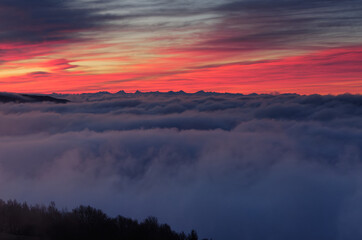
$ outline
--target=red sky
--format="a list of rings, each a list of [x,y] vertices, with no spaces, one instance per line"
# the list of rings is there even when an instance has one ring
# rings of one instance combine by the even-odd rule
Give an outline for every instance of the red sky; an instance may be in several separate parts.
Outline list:
[[[0,3],[0,91],[36,93],[72,93],[105,91],[116,92],[120,90],[131,92],[136,90],[147,91],[179,91],[193,92],[201,90],[210,91],[252,93],[289,92],[305,94],[319,93],[323,94],[362,93],[362,48],[361,19],[362,13],[356,0],[347,1],[343,4],[337,1],[293,1],[276,0],[271,6],[268,0],[253,1],[249,0],[230,1],[224,0],[216,4],[211,1],[190,1],[187,6],[181,1],[125,1],[121,4],[111,0],[106,2],[81,0],[73,1],[38,0],[31,3],[25,0],[14,1],[6,0]]]

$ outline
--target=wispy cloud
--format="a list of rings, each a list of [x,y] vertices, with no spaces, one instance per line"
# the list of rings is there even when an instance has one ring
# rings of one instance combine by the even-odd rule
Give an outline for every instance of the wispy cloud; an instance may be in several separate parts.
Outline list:
[[[362,20],[361,15],[362,9],[358,0],[340,1],[305,1],[293,0],[289,1],[279,0],[275,1],[261,0],[255,1],[237,1],[225,3],[215,8],[216,11],[224,15],[223,22],[215,31],[221,33],[219,39],[215,36],[216,40],[212,39],[208,42],[217,45],[224,43],[224,46],[235,46],[248,48],[250,43],[257,48],[265,49],[282,48],[294,49],[303,48],[310,49],[323,47],[338,46],[345,44],[359,44],[361,26]],[[354,29],[357,31],[350,31]]]
[[[108,18],[100,13],[100,9],[96,9],[89,7],[85,7],[85,4],[81,5],[72,4],[72,1],[40,0],[31,1],[21,0],[17,1],[5,0],[0,3],[0,33],[1,43],[36,43],[79,39],[79,31],[90,31],[101,27]]]

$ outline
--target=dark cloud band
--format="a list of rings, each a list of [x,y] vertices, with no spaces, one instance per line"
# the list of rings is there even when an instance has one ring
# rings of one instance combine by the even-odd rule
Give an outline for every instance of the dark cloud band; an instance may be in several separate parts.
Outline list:
[[[33,43],[57,41],[69,40],[75,38],[80,31],[91,31],[103,26],[105,22],[109,17],[100,14],[101,9],[93,8],[84,5],[78,6],[72,1],[42,0],[27,1],[25,0],[10,1],[12,0],[5,0],[0,2],[0,38],[2,43],[6,42],[11,43],[17,42],[24,43]]]

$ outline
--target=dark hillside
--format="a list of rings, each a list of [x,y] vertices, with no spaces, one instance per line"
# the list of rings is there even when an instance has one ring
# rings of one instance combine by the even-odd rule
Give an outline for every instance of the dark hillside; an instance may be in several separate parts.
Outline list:
[[[65,103],[69,102],[68,100],[64,99],[55,98],[50,96],[44,95],[23,94],[6,93],[0,93],[0,103],[5,103],[12,102],[19,103],[38,102],[46,102],[61,103]]]

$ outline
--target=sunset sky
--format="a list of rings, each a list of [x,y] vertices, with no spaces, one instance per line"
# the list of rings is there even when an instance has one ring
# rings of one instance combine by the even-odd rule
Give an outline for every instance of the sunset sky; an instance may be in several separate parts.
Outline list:
[[[0,0],[0,92],[53,93],[72,93],[106,91],[115,92],[123,89],[127,92],[140,91],[183,91],[192,92],[201,90],[210,91],[252,93],[290,92],[304,94],[318,94],[362,93],[362,6],[360,0],[235,0],[225,0],[214,1],[208,0],[71,0]]]
[[[2,200],[14,199],[33,205],[55,202],[58,209],[72,209],[80,205],[96,207],[112,217],[119,215],[141,221],[149,216],[156,216],[163,229],[168,224],[178,232],[196,230],[201,239],[228,240],[252,239],[261,240],[362,240],[362,0],[0,0],[0,211]],[[5,212],[10,220],[11,234],[31,234],[31,239],[45,239],[47,235],[27,225],[15,214]],[[71,218],[64,217],[80,234],[85,229],[98,229],[93,225],[75,225]],[[12,224],[13,220],[24,225],[24,232]],[[0,225],[0,239],[8,233]],[[102,225],[106,231],[114,228]],[[44,222],[35,217],[34,223]]]

